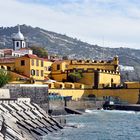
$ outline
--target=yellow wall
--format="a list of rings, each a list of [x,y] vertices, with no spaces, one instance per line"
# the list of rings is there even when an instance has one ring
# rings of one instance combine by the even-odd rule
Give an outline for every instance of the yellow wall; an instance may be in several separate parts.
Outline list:
[[[75,89],[83,89],[84,87],[84,85],[80,83],[74,83]]]
[[[30,59],[26,57],[18,57],[20,58],[16,58],[15,61],[15,70],[20,74],[24,75],[28,77],[30,77]],[[23,66],[21,66],[21,60],[25,60],[25,65]]]
[[[137,103],[138,99],[139,91],[139,89],[106,89],[92,90],[76,89],[49,89],[49,92],[54,92],[58,93],[63,96],[72,96],[73,101],[74,100],[77,100],[83,97],[87,97],[88,95],[93,94],[97,97],[99,98],[103,98],[103,96],[107,96],[118,97],[123,101],[127,101],[129,103]]]
[[[99,73],[99,84],[109,84],[110,87],[111,85],[111,79],[113,79],[113,84],[120,84],[120,75],[119,74],[107,73]]]
[[[75,88],[75,85],[73,83],[65,82],[64,85],[65,83],[65,88],[70,89],[68,88],[72,89],[70,88]]]
[[[140,82],[125,82],[124,85],[128,88],[140,88]]]
[[[84,90],[76,89],[78,90],[68,89],[49,89],[50,94],[51,93],[55,92],[53,93],[58,93],[62,96],[72,96],[73,101],[74,100],[77,100],[81,98],[83,96],[84,92]]]
[[[37,58],[29,58],[25,56],[26,57],[22,56],[24,57],[20,57],[15,60],[15,68],[17,72],[30,78],[32,77],[33,79],[38,80],[44,80],[44,63],[46,63],[42,60]],[[23,60],[25,61],[25,65],[23,66],[21,65],[21,61]],[[31,70],[35,70],[35,75],[31,75]],[[41,66],[41,62],[43,61],[43,66]],[[36,63],[36,62],[38,61],[38,67]],[[43,73],[43,75],[41,75],[41,70]],[[33,59],[34,63],[33,65],[32,61]],[[38,74],[37,76],[37,72],[38,70]]]
[[[32,65],[32,61],[31,63],[32,59],[30,59],[30,71],[33,70],[35,70],[35,75],[33,76],[31,75],[31,71],[30,73],[30,77],[32,77],[36,80],[44,80],[44,61],[42,60],[37,59],[33,59],[34,61],[34,65]],[[36,63],[38,60],[39,64],[37,67]],[[43,66],[41,66],[41,62],[43,61]],[[37,71],[39,71],[39,75],[37,75]],[[41,71],[43,71],[43,75],[41,75]]]
[[[92,72],[93,73],[88,72],[90,73],[82,73],[82,77],[83,75],[82,79],[79,79],[81,80],[77,82],[88,85],[93,85],[94,87],[94,73]]]
[[[59,71],[64,71],[68,68],[66,68],[67,63],[65,59],[64,61],[58,61],[57,63],[57,61],[52,64],[52,71],[56,71],[61,72]],[[60,70],[57,69],[57,65],[60,65]]]
[[[51,72],[49,69],[51,66],[52,68],[52,62],[50,61],[44,61],[44,76],[47,77],[48,77]]]
[[[67,74],[65,73],[56,72],[52,72],[51,74],[51,78],[55,80],[60,82],[63,81],[64,78],[66,81],[67,78]]]
[[[74,65],[70,65],[69,64],[68,69],[83,69],[85,70],[90,69],[95,69],[95,70],[99,69],[110,70],[114,70],[114,65],[112,64],[102,64],[98,63],[96,64],[77,64],[75,65],[73,64]]]
[[[97,70],[98,69],[111,70],[115,71],[118,70],[118,66],[119,62],[118,57],[114,57],[110,62],[104,61],[99,61],[93,62],[90,60],[86,61],[82,60],[81,61],[77,60],[66,60],[58,61],[57,63],[57,61],[52,64],[52,71],[58,71],[57,69],[57,65],[60,65],[60,71],[63,71],[71,69],[82,69],[86,70],[89,69],[93,69]],[[116,68],[117,65],[117,70]]]
[[[55,88],[62,88],[63,90],[64,86],[64,83],[60,82],[55,82],[54,85]]]

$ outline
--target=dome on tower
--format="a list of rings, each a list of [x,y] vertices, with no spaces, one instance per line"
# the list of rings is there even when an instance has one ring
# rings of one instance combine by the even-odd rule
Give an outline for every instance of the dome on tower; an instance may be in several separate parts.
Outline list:
[[[14,40],[24,40],[24,36],[23,35],[20,31],[20,26],[18,24],[18,33],[16,33],[13,37]]]

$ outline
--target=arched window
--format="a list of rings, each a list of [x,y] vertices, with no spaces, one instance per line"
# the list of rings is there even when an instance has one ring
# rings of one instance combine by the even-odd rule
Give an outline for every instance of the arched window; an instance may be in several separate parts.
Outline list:
[[[19,47],[19,42],[16,42],[16,47]]]
[[[33,68],[31,71],[31,75],[34,76],[35,74],[35,70]]]
[[[16,42],[16,47],[19,47],[20,46],[19,42]]]

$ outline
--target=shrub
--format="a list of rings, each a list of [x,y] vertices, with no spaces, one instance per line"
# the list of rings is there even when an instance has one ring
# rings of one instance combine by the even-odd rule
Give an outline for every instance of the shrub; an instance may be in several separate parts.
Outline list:
[[[7,84],[11,78],[10,79],[10,75],[5,71],[1,69],[0,70],[0,88]]]
[[[68,79],[69,82],[77,82],[83,77],[82,74],[83,73],[77,72],[73,72],[69,74]]]

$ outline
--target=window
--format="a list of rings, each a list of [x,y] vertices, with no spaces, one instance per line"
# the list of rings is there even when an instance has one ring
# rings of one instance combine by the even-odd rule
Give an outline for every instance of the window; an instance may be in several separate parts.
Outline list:
[[[60,65],[57,65],[57,70],[60,70]]]
[[[35,70],[33,68],[31,71],[31,75],[34,76],[35,74]]]
[[[24,66],[25,64],[25,60],[21,60],[21,66]]]
[[[36,76],[39,76],[39,70],[36,70]]]
[[[33,59],[31,60],[32,66],[34,66],[34,60]]]
[[[41,77],[45,76],[44,75],[44,71],[42,69],[41,71]]]
[[[19,47],[19,42],[16,42],[16,47]]]
[[[41,61],[41,67],[45,66],[43,65],[43,61]]]
[[[52,69],[52,67],[50,65],[48,68],[48,71],[51,71]]]
[[[36,60],[36,66],[39,66],[39,60]]]

